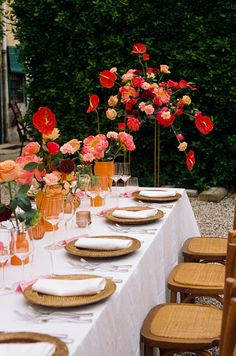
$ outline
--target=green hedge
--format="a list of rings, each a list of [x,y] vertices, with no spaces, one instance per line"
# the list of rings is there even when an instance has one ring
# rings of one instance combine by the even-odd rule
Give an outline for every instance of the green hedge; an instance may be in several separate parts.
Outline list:
[[[16,37],[21,41],[22,57],[25,61],[30,80],[28,91],[30,102],[29,117],[40,106],[48,106],[55,112],[64,141],[74,135],[80,139],[91,133],[95,133],[95,116],[86,114],[89,94],[96,93],[106,101],[111,92],[104,91],[99,87],[98,76],[100,71],[115,66],[121,72],[138,65],[130,54],[133,43],[141,42],[146,44],[151,57],[150,66],[156,67],[162,64],[168,64],[171,69],[171,79],[192,81],[198,89],[194,94],[194,103],[204,114],[214,118],[215,129],[210,135],[204,136],[194,129],[192,124],[184,124],[185,136],[195,151],[197,163],[192,173],[186,169],[184,156],[176,148],[176,141],[167,129],[161,129],[161,184],[173,184],[184,187],[193,187],[202,189],[210,185],[222,185],[232,189],[235,185],[235,162],[233,158],[236,146],[235,125],[236,110],[234,97],[235,89],[235,72],[236,58],[235,54],[236,34],[234,30],[236,19],[236,7],[231,0],[203,0],[135,0],[53,0],[16,0],[11,2],[16,18]],[[146,125],[136,136],[137,149],[132,155],[132,174],[139,176],[142,184],[152,185],[153,167],[153,127]],[[106,126],[104,117],[104,131]]]

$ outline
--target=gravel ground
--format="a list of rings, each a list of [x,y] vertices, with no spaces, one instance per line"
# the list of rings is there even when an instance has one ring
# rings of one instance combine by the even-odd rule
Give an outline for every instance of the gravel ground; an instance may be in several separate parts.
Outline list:
[[[234,208],[234,200],[236,196],[235,194],[230,194],[218,203],[210,202],[206,202],[198,200],[198,198],[190,198],[190,200],[196,219],[198,223],[201,235],[216,236],[227,236],[228,231],[233,228]]]

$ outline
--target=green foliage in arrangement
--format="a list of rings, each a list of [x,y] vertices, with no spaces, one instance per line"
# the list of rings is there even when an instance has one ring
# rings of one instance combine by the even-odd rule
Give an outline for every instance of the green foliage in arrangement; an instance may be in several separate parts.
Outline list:
[[[214,131],[209,135],[204,136],[194,129],[192,124],[184,123],[183,132],[195,152],[197,162],[192,173],[185,168],[185,158],[177,149],[177,144],[168,128],[161,128],[161,184],[173,184],[177,186],[203,189],[210,185],[222,185],[231,189],[235,184],[235,162],[234,158],[236,146],[235,123],[236,112],[235,101],[236,34],[235,30],[236,16],[236,5],[230,0],[166,0],[135,0],[86,0],[12,0],[13,13],[17,19],[15,23],[16,38],[20,40],[22,58],[25,62],[29,79],[28,94],[30,98],[29,118],[41,106],[48,106],[54,111],[64,141],[73,137],[82,139],[88,135],[96,133],[96,117],[85,113],[89,104],[88,95],[98,94],[104,104],[111,93],[100,87],[98,77],[102,70],[117,67],[119,72],[123,73],[125,69],[133,68],[135,64],[130,52],[134,43],[143,43],[147,45],[150,56],[149,66],[157,67],[161,64],[169,65],[171,72],[171,79],[178,80],[183,79],[193,82],[198,89],[192,97],[195,105],[206,115],[212,117],[215,125]],[[153,126],[146,124],[135,136],[137,149],[132,155],[132,175],[140,177],[141,184],[152,185],[153,167]],[[104,114],[103,129],[111,128]]]

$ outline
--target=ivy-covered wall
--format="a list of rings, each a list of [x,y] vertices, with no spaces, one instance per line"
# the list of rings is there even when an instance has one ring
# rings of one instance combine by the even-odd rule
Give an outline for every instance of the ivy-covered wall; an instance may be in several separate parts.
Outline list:
[[[88,95],[96,93],[100,97],[104,96],[104,105],[111,92],[103,91],[99,85],[98,75],[102,70],[117,67],[120,73],[138,66],[130,52],[134,43],[140,42],[147,44],[150,57],[150,66],[157,67],[161,64],[169,64],[171,71],[171,79],[177,80],[184,79],[193,82],[198,89],[194,94],[194,103],[204,114],[214,118],[215,129],[211,134],[203,136],[187,122],[183,123],[186,136],[195,152],[197,163],[192,173],[186,169],[184,156],[177,149],[176,140],[167,128],[161,130],[161,184],[173,184],[177,186],[203,188],[209,185],[222,185],[229,188],[235,187],[235,151],[236,147],[235,120],[236,115],[235,96],[236,34],[235,30],[236,16],[236,5],[230,0],[154,0],[67,0],[15,0],[10,1],[17,19],[15,23],[16,37],[20,40],[22,47],[22,57],[26,62],[26,66],[30,81],[28,91],[30,98],[30,107],[29,116],[41,106],[49,106],[55,113],[64,140],[73,136],[82,139],[89,134],[95,133],[95,115],[86,114],[88,103]],[[147,123],[135,136],[137,149],[132,155],[132,175],[140,178],[141,184],[152,185],[153,165],[153,127]],[[104,115],[104,133],[107,121]]]

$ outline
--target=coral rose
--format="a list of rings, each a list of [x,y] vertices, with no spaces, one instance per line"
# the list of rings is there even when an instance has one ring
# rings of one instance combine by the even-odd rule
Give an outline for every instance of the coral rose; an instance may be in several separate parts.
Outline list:
[[[22,153],[22,155],[25,156],[33,155],[39,152],[40,148],[40,146],[38,142],[32,142],[28,144],[23,148]]]

